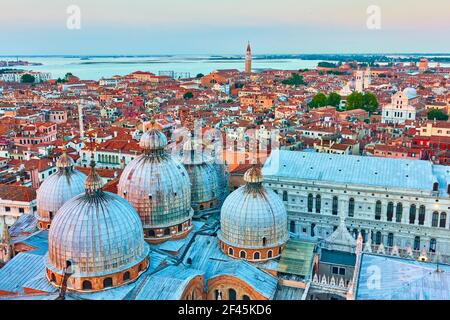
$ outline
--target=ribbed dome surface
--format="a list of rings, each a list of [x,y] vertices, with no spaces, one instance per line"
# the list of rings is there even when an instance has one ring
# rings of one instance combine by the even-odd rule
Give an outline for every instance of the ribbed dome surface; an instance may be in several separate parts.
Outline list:
[[[176,161],[167,152],[159,148],[167,145],[167,140],[164,135],[158,129],[152,129],[145,133],[141,139],[142,145],[152,145],[151,149],[146,149],[144,154],[138,157],[129,163],[124,170],[119,181],[118,188],[118,194],[126,199],[131,203],[138,213],[145,228],[166,227],[175,225],[184,222],[193,216],[193,211],[191,207],[191,187],[189,177],[184,166]],[[159,138],[150,138],[150,136]]]
[[[206,155],[200,142],[193,139],[185,143],[183,149],[183,153],[180,158],[189,175],[191,186],[191,199],[192,203],[202,203],[211,201],[216,199],[220,196],[219,183],[219,177],[218,175],[212,159]]]
[[[226,199],[221,210],[221,229],[219,233],[219,238],[224,242],[229,245],[241,248],[254,248],[275,247],[283,244],[288,240],[287,223],[287,213],[284,205],[280,198],[276,193],[269,189],[264,188],[260,183],[247,183],[245,186],[241,187],[230,194]]]
[[[59,168],[57,172],[45,179],[40,187],[37,191],[37,213],[36,215],[39,220],[43,220],[50,221],[50,212],[55,215],[62,205],[70,199],[84,192],[84,183],[86,176],[82,173],[76,170],[74,170],[72,165],[67,165],[67,161],[72,160],[60,160],[57,164]]]
[[[140,147],[147,151],[156,150],[163,150],[168,144],[167,137],[160,131],[154,128],[150,129],[150,130],[145,132],[142,136],[140,140]]]
[[[74,198],[61,207],[50,228],[48,242],[48,254],[47,267],[51,270],[61,274],[66,266],[66,261],[70,261],[80,277],[93,277],[111,274],[125,270],[141,262],[148,254],[148,248],[144,241],[142,230],[142,225],[137,214],[131,205],[124,199],[114,194],[100,191],[92,194],[82,194]]]

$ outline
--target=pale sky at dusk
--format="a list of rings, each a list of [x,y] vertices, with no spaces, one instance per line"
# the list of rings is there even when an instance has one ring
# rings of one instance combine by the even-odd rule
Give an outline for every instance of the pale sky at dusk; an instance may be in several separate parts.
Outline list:
[[[257,0],[54,0],[2,0],[0,15],[0,29],[2,33],[0,44],[0,55],[56,54],[242,54],[247,40],[251,41],[255,54],[276,53],[326,53],[437,52],[450,53],[450,0],[279,0],[275,1]],[[66,28],[67,15],[66,10],[69,5],[78,5],[81,10],[81,30],[70,30]],[[381,7],[381,30],[369,30],[366,25],[367,15],[366,10],[371,4]]]

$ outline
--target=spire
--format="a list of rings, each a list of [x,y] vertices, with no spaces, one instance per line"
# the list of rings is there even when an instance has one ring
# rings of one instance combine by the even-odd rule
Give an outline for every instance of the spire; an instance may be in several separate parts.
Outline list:
[[[248,42],[247,49],[246,48],[245,65],[245,73],[251,73],[252,67],[252,56],[250,42]]]
[[[14,256],[14,249],[12,241],[9,232],[5,217],[3,219],[3,225],[1,238],[0,245],[0,262],[5,263],[12,259]]]
[[[74,162],[70,156],[68,156],[66,146],[64,145],[62,149],[63,149],[63,152],[59,159],[57,160],[56,165],[59,170],[61,173],[65,173],[69,171],[74,166]]]
[[[353,252],[356,246],[356,241],[352,235],[348,231],[345,221],[345,217],[343,213],[340,216],[340,223],[336,230],[325,240],[334,250]]]
[[[255,185],[259,186],[262,184],[263,178],[261,171],[261,169],[255,164],[253,164],[251,168],[247,170],[243,177],[247,184],[248,185]]]
[[[91,195],[102,191],[103,184],[102,179],[97,173],[95,168],[96,164],[92,155],[90,165],[91,169],[89,174],[84,183],[86,194]]]
[[[5,217],[4,219],[2,231],[2,234],[1,243],[5,244],[9,244],[11,241],[11,240],[7,224],[6,225]]]

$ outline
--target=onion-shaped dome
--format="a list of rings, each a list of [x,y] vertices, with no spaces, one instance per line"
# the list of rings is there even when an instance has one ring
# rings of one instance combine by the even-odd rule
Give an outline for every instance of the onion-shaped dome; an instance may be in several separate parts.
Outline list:
[[[148,242],[158,242],[184,236],[192,229],[191,219],[194,213],[191,207],[191,189],[189,176],[182,164],[174,160],[164,149],[167,144],[167,139],[163,133],[153,126],[150,130],[144,133],[141,139],[141,146],[144,150],[143,154],[132,161],[125,167],[118,184],[118,194],[128,200],[139,214],[144,228],[144,234]]]
[[[274,191],[265,188],[262,184],[262,175],[260,169],[254,166],[245,173],[244,177],[246,184],[233,192],[226,198],[221,210],[221,229],[219,232],[219,238],[222,250],[228,255],[253,261],[259,261],[274,258],[280,255],[282,248],[288,239],[287,220],[287,213],[284,205],[281,199]]]
[[[91,162],[91,172],[85,182],[85,192],[75,197],[64,204],[58,212],[50,228],[48,238],[47,276],[50,282],[57,286],[61,284],[65,273],[71,273],[67,284],[68,290],[83,291],[96,291],[118,286],[129,282],[137,278],[139,274],[145,270],[148,264],[148,258],[149,249],[144,240],[141,223],[138,214],[126,200],[115,194],[102,191],[101,179],[95,172],[95,163]]]
[[[57,212],[65,202],[77,195],[81,194],[84,190],[84,181],[86,177],[84,174],[74,169],[74,162],[70,156],[64,151],[60,158],[56,161],[57,171],[45,180],[37,191],[37,211],[36,216],[38,220],[38,225],[41,229],[45,229],[49,228],[51,221]]]
[[[219,185],[219,178],[211,158],[206,155],[202,145],[197,139],[192,139],[185,143],[183,149],[183,155],[181,159],[189,175],[191,186],[191,203],[195,212],[200,213],[204,210],[217,208],[219,204],[219,198],[220,194]]]

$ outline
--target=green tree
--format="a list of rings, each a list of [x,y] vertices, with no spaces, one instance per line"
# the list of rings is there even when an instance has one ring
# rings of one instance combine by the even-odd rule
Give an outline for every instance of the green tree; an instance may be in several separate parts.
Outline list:
[[[21,82],[24,83],[34,83],[36,79],[35,78],[33,75],[27,74],[25,74],[21,76]]]
[[[305,83],[302,76],[296,73],[293,73],[290,78],[283,80],[282,83],[286,85],[290,85],[295,86],[304,85]]]
[[[375,95],[369,92],[368,92],[364,94],[363,99],[363,109],[370,113],[376,112],[378,108],[378,104],[379,106],[377,99]]]
[[[364,103],[363,100],[363,95],[360,93],[355,91],[347,97],[346,110],[362,109]]]
[[[328,95],[327,100],[327,104],[332,106],[337,107],[339,106],[341,100],[341,96],[335,92],[332,92]]]
[[[427,114],[427,118],[430,120],[440,120],[447,121],[449,118],[450,117],[441,110],[439,109],[431,109]]]
[[[318,67],[329,68],[335,68],[338,66],[334,63],[328,62],[322,61],[324,62],[319,62],[318,65]]]
[[[327,96],[326,95],[322,93],[319,93],[315,95],[309,104],[309,107],[312,108],[316,108],[326,106],[328,102]]]
[[[204,74],[200,73],[199,72],[196,76],[197,79],[204,77]]]
[[[377,99],[375,95],[369,92],[368,92],[364,94],[358,92],[354,92],[348,96],[347,99],[346,110],[362,109],[370,113],[377,111],[378,107],[378,103]]]
[[[192,92],[190,91],[189,91],[187,92],[183,95],[183,98],[186,100],[192,99],[194,96]]]

